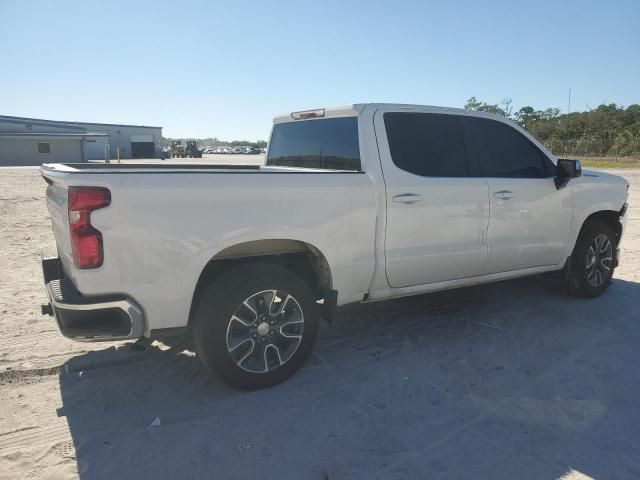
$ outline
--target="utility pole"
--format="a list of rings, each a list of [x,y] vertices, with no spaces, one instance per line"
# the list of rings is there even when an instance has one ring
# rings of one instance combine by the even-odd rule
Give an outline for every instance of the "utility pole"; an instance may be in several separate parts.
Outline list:
[[[570,111],[571,105],[571,88],[569,88],[568,105],[568,109],[567,114],[570,114],[571,110]]]

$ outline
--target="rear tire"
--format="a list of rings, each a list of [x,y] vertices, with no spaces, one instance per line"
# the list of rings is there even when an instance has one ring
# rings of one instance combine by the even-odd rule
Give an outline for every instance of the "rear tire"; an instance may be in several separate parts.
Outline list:
[[[225,273],[215,281],[204,288],[194,312],[193,325],[194,344],[197,355],[208,369],[216,374],[226,383],[239,389],[254,390],[269,387],[283,382],[295,373],[305,362],[311,353],[317,336],[319,321],[319,312],[315,297],[305,282],[295,274],[279,265],[267,263],[252,263],[239,266]]]
[[[608,225],[599,221],[593,221],[585,229],[578,239],[572,255],[570,272],[567,280],[569,293],[572,295],[587,298],[592,298],[601,295],[608,287],[613,276],[615,261],[615,255],[617,247],[616,235]]]

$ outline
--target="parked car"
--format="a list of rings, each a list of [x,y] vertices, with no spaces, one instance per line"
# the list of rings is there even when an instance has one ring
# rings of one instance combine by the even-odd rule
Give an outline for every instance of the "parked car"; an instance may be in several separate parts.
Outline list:
[[[320,319],[333,320],[338,306],[359,302],[371,302],[555,271],[571,295],[594,298],[606,290],[619,261],[619,244],[625,229],[628,185],[623,178],[601,172],[582,171],[578,160],[558,159],[526,131],[503,117],[456,109],[388,104],[364,104],[295,113],[275,117],[266,166],[162,166],[150,164],[44,164],[42,169],[59,257],[42,260],[49,303],[42,310],[55,315],[64,336],[85,341],[166,337],[180,333],[190,337],[201,361],[231,385],[251,390],[283,382],[302,366],[315,344]]]

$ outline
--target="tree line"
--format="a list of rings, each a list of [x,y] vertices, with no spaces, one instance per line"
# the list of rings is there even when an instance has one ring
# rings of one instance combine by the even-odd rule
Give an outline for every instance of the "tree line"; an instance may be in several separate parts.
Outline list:
[[[634,104],[624,107],[613,103],[607,105],[603,104],[587,111],[564,114],[557,108],[548,108],[544,110],[537,110],[530,106],[525,106],[516,111],[512,106],[512,100],[508,98],[503,100],[498,104],[488,104],[479,100],[472,96],[465,104],[465,109],[488,112],[504,116],[517,122],[557,155],[614,156],[640,156],[640,105]]]

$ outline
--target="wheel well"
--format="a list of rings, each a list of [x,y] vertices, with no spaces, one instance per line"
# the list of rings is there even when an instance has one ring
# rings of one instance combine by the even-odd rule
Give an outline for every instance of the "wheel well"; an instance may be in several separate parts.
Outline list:
[[[263,240],[242,243],[228,248],[220,252],[208,262],[201,273],[196,286],[192,300],[189,318],[190,324],[193,311],[199,300],[203,287],[213,282],[227,271],[241,264],[252,262],[273,263],[288,269],[303,279],[315,294],[317,301],[325,298],[332,290],[332,281],[330,269],[327,260],[318,249],[307,243],[291,240]]]
[[[583,223],[581,229],[577,238],[579,238],[590,223],[594,221],[600,221],[608,225],[616,235],[616,241],[618,242],[622,233],[622,225],[620,222],[620,212],[608,210],[596,212],[588,216]]]

